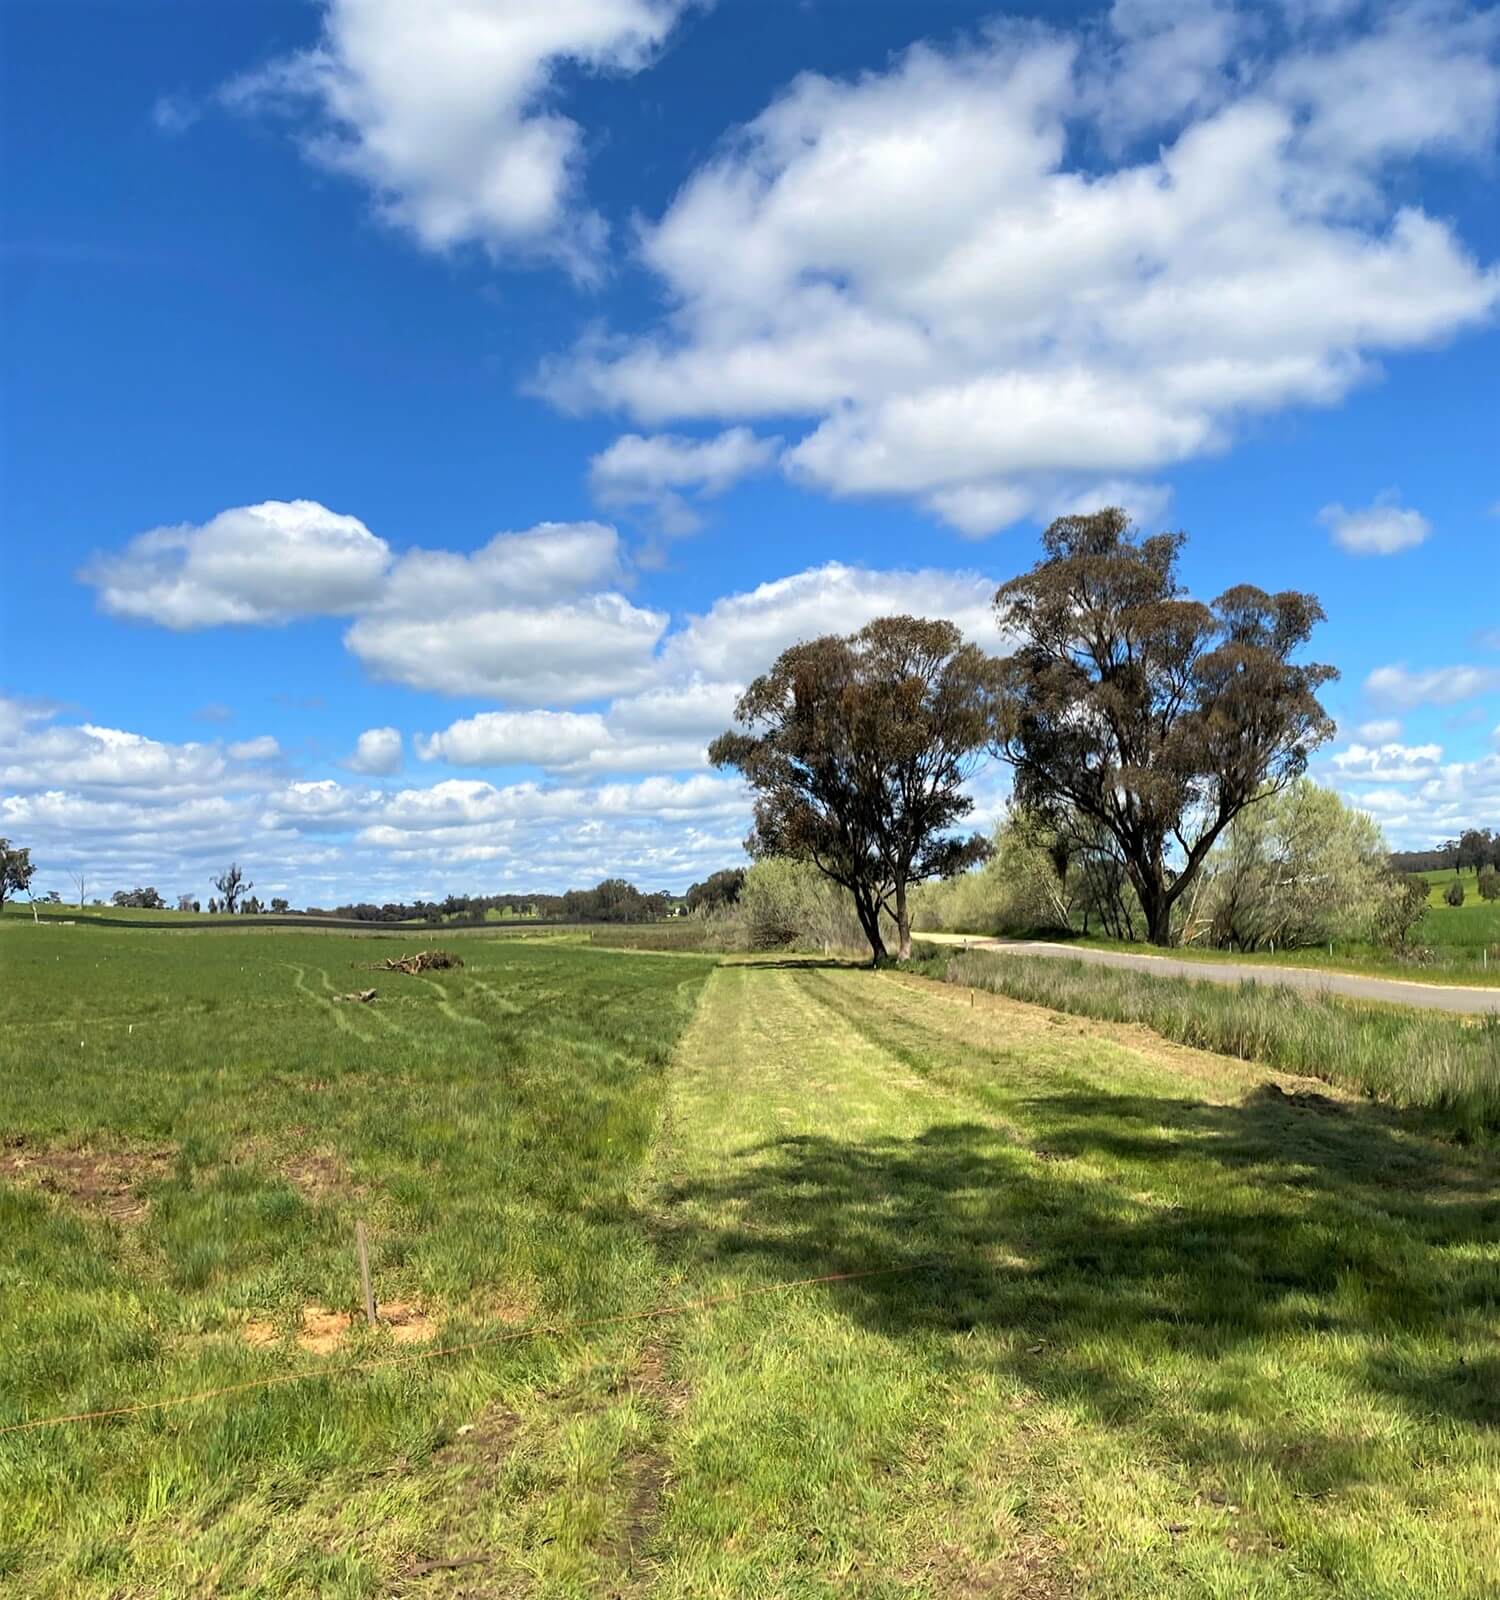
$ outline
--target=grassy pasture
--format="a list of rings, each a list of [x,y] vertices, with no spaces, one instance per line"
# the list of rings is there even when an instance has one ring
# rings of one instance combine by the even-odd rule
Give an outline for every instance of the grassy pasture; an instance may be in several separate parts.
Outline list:
[[[0,1423],[309,1370],[314,1380],[101,1423],[0,1435],[0,1589],[34,1597],[351,1596],[949,1597],[1488,1600],[1500,1565],[1500,1172],[1494,1153],[1433,1142],[1395,1112],[1250,1064],[909,975],[819,962],[668,959],[569,942],[455,938],[467,968],[418,979],[350,970],[388,945],[329,933],[266,932],[241,938],[7,926],[0,939]],[[460,1356],[356,1373],[352,1361],[432,1348],[362,1331],[331,1356],[297,1347],[302,1312],[356,1308],[350,1229],[368,1219],[381,1300],[421,1308],[440,1344],[728,1295],[714,1310],[530,1338]],[[329,994],[375,984],[375,1006],[333,1007]],[[788,1280],[872,1273],[786,1290]]]

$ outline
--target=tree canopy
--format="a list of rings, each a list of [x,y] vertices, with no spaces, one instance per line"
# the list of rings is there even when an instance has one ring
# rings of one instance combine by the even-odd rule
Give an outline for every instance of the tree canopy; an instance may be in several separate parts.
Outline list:
[[[253,887],[252,883],[246,880],[242,871],[236,863],[232,863],[220,876],[213,880],[215,886],[220,892],[222,909],[228,913],[234,913],[241,897],[248,894]]]
[[[1284,788],[1305,770],[1310,752],[1333,734],[1333,725],[1316,696],[1338,674],[1328,666],[1293,661],[1324,614],[1315,597],[1292,591],[1270,594],[1250,585],[1233,586],[1209,604],[1190,597],[1176,573],[1185,534],[1136,538],[1123,511],[1113,507],[1091,515],[1060,517],[1043,534],[1044,557],[1029,571],[1001,586],[995,597],[999,623],[1018,643],[1001,662],[996,749],[1014,768],[1018,801],[1043,813],[1072,812],[1103,829],[1139,900],[1152,943],[1170,943],[1173,908],[1230,822],[1256,799]]]
[[[809,862],[850,892],[875,962],[886,954],[881,915],[894,919],[900,957],[910,955],[909,886],[962,869],[988,849],[983,838],[958,838],[952,830],[972,809],[963,787],[986,750],[992,726],[996,664],[947,621],[897,616],[878,619],[847,637],[829,635],[790,647],[745,692],[735,708],[736,728],[715,740],[708,753],[714,765],[739,769],[755,794],[755,827],[746,847],[753,856],[781,855]]]
[[[28,892],[35,870],[28,849],[12,845],[8,839],[0,838],[0,906],[13,895]]]

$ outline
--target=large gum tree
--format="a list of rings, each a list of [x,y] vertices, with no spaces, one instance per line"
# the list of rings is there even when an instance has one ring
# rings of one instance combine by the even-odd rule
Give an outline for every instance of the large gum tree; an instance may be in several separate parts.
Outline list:
[[[755,829],[746,845],[752,855],[786,856],[810,862],[850,893],[876,964],[887,955],[881,924],[883,912],[895,923],[900,959],[911,953],[910,887],[921,880],[962,870],[986,853],[985,840],[953,833],[973,804],[963,789],[991,740],[997,664],[948,621],[896,616],[877,619],[850,636],[826,636],[790,647],[747,689],[735,708],[736,728],[715,740],[708,753],[714,765],[739,769],[755,794]]]
[[[1171,943],[1173,909],[1230,822],[1258,799],[1283,789],[1305,771],[1309,753],[1331,735],[1334,727],[1316,695],[1338,673],[1330,666],[1294,661],[1325,614],[1313,595],[1235,585],[1207,604],[1188,595],[1178,580],[1177,565],[1185,534],[1136,538],[1124,511],[1112,508],[1054,521],[1043,536],[1044,557],[1030,570],[1001,586],[995,599],[999,622],[1017,645],[1001,662],[995,749],[1014,767],[1017,800],[1044,812],[1070,811],[1102,828],[1139,900],[1151,943]]]

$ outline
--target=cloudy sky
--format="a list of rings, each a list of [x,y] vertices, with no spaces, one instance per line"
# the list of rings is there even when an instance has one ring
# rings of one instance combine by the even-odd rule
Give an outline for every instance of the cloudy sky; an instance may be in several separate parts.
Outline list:
[[[1235,582],[1315,590],[1329,614],[1316,653],[1343,672],[1328,699],[1341,733],[1315,767],[1407,846],[1500,818],[1500,8],[1429,0],[1140,0],[1000,9],[950,0],[365,0],[193,7],[146,0],[9,0],[3,65],[6,607],[0,630],[0,832],[33,847],[42,888],[154,886],[201,895],[230,856],[295,903],[569,886],[612,873],[674,889],[738,859],[748,808],[738,783],[703,762],[742,685],[788,642],[896,610],[949,616],[993,646],[993,587],[1037,558],[1039,529],[1060,511],[1121,502],[1147,527],[1187,530],[1186,581],[1206,597]],[[979,781],[982,814],[1004,797],[999,770]]]

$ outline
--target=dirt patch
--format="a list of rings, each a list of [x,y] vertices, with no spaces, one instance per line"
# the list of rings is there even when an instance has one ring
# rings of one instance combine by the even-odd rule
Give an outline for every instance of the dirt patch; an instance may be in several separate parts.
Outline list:
[[[416,1305],[398,1301],[378,1303],[377,1314],[380,1322],[388,1328],[394,1341],[398,1344],[416,1343],[430,1340],[436,1336],[437,1324]]]
[[[327,1355],[336,1352],[348,1340],[353,1320],[348,1312],[339,1312],[316,1306],[305,1306],[302,1311],[296,1342],[301,1349],[319,1355]]]
[[[624,1513],[610,1551],[619,1575],[609,1594],[635,1593],[638,1589],[647,1552],[654,1535],[667,1482],[667,1457],[655,1443],[628,1456],[623,1463]],[[611,1393],[632,1395],[647,1402],[669,1420],[679,1413],[687,1403],[687,1387],[670,1381],[667,1369],[667,1352],[663,1342],[649,1339],[627,1378],[612,1385]]]
[[[303,1198],[316,1202],[337,1195],[356,1195],[365,1193],[365,1187],[352,1182],[339,1160],[329,1152],[317,1152],[294,1157],[279,1164],[281,1173]]]
[[[634,1578],[655,1528],[666,1478],[666,1462],[659,1453],[652,1451],[633,1456],[626,1464],[629,1491],[624,1520],[614,1546],[614,1556],[625,1579]]]
[[[960,1546],[941,1545],[907,1575],[908,1581],[920,1582],[937,1594],[956,1600],[1067,1600],[1073,1591],[1059,1578],[1054,1551],[1041,1541],[1022,1537],[1006,1554],[982,1562]]]
[[[280,1335],[274,1324],[263,1319],[253,1319],[243,1324],[240,1330],[240,1335],[244,1343],[254,1348],[266,1348],[279,1342]]]
[[[170,1169],[177,1151],[170,1147],[146,1151],[80,1151],[33,1149],[22,1135],[7,1135],[5,1153],[0,1155],[0,1177],[65,1199],[121,1222],[136,1222],[145,1218],[150,1204],[139,1191],[144,1183],[164,1176]]]
[[[433,1455],[434,1464],[443,1467],[465,1466],[486,1468],[485,1477],[491,1479],[511,1450],[519,1425],[518,1417],[503,1407],[493,1406],[480,1414],[476,1420],[457,1429],[453,1440]]]

